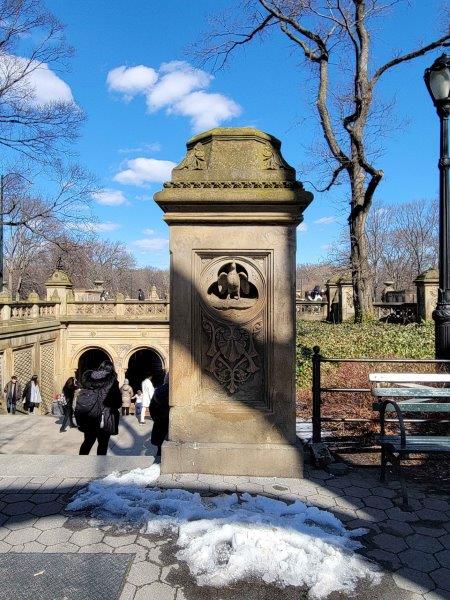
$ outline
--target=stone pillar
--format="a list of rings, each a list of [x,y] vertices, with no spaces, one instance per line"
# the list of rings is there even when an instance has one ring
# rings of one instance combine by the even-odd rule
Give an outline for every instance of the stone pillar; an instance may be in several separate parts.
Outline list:
[[[352,282],[350,277],[344,276],[346,277],[341,277],[338,281],[339,309],[340,323],[354,318],[354,311],[353,288]]]
[[[337,283],[339,279],[338,275],[327,280],[326,284],[327,304],[327,320],[333,323],[337,323],[339,320],[339,300],[338,287]]]
[[[302,456],[295,433],[295,273],[296,227],[302,220],[302,212],[313,198],[295,179],[295,171],[281,157],[279,140],[252,128],[217,128],[192,138],[187,145],[187,155],[173,171],[172,178],[155,197],[170,228],[171,271],[170,392],[170,417],[169,440],[163,444],[162,469],[164,473],[179,472],[291,477],[302,475]]]
[[[46,289],[47,300],[56,301],[56,297],[58,297],[60,301],[60,314],[67,314],[67,302],[73,298],[73,285],[67,273],[60,269],[56,269],[51,276],[45,283]]]
[[[418,320],[432,320],[432,314],[436,307],[438,294],[439,280],[439,272],[435,269],[429,269],[417,277],[414,282],[417,290],[417,304]]]

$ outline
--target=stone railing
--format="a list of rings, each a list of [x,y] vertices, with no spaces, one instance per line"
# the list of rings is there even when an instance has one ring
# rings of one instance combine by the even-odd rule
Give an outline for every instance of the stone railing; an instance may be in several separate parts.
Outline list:
[[[164,300],[136,301],[138,300],[126,300],[124,301],[95,301],[91,302],[81,301],[69,301],[67,304],[67,316],[81,317],[108,318],[131,320],[137,319],[164,320],[169,320],[169,302]]]
[[[417,303],[385,302],[374,303],[374,314],[377,319],[390,323],[397,323],[406,324],[415,322],[418,320],[417,307]]]
[[[59,314],[60,302],[53,302],[37,300],[33,299],[34,300],[22,301],[18,301],[0,300],[0,321],[17,321],[42,318],[43,319],[56,318]]]
[[[296,310],[297,318],[304,320],[318,320],[318,321],[327,319],[328,306],[326,301],[314,301],[302,300],[296,299]]]

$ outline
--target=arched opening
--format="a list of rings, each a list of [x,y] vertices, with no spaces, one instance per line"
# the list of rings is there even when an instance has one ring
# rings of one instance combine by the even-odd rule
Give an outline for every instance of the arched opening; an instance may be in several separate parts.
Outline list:
[[[165,373],[163,363],[161,358],[156,351],[148,348],[138,350],[131,355],[129,359],[128,366],[125,376],[128,380],[135,393],[140,388],[143,381],[147,375],[151,375],[153,384],[156,387],[163,383]]]
[[[100,348],[94,348],[84,351],[79,358],[78,363],[78,367],[76,373],[76,377],[79,382],[82,376],[85,371],[95,369],[100,365],[102,361],[107,360],[111,360],[109,356],[105,351]]]

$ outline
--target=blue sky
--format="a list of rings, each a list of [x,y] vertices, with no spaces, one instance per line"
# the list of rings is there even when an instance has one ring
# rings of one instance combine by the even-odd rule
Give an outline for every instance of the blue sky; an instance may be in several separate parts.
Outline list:
[[[198,131],[219,123],[225,126],[253,125],[280,138],[285,159],[297,169],[299,180],[318,182],[315,173],[304,173],[301,166],[310,161],[310,146],[319,133],[309,103],[310,86],[298,54],[281,35],[272,35],[263,43],[256,42],[236,54],[227,68],[216,73],[193,71],[189,64],[197,67],[187,47],[201,37],[211,12],[239,5],[236,1],[134,0],[130,3],[123,0],[47,0],[47,5],[67,27],[67,37],[76,50],[68,71],[58,73],[87,115],[77,147],[80,162],[93,172],[106,191],[95,199],[94,210],[99,220],[100,235],[124,242],[140,265],[168,266],[167,227],[162,220],[162,213],[152,200],[170,166],[183,158],[186,140]],[[436,53],[399,67],[385,76],[380,91],[384,98],[395,98],[399,127],[383,142],[387,150],[375,164],[385,172],[385,178],[378,190],[377,198],[391,203],[437,197],[438,121],[422,80],[423,70],[440,53]],[[395,12],[395,18],[384,19],[383,29],[374,33],[375,48],[374,63],[384,62],[396,49],[412,49],[418,41],[428,41],[440,31],[440,0],[406,4]],[[342,186],[327,194],[316,194],[298,234],[298,262],[312,262],[324,258],[345,223],[347,203],[346,189]]]

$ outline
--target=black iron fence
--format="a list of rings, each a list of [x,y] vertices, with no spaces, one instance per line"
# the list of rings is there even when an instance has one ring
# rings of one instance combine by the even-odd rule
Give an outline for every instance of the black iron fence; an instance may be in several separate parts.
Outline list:
[[[325,357],[321,355],[319,346],[314,346],[312,360],[312,443],[331,441],[338,446],[340,442],[348,444],[352,437],[344,436],[340,437],[332,433],[328,433],[324,441],[323,429],[323,424],[362,424],[377,423],[379,419],[375,411],[372,417],[358,417],[328,416],[323,414],[323,394],[341,394],[348,395],[349,408],[356,395],[367,395],[367,405],[371,407],[372,401],[368,378],[366,387],[347,387],[322,385],[324,364],[369,364],[378,365],[377,371],[392,371],[392,364],[401,367],[408,366],[409,371],[424,371],[424,365],[429,365],[434,369],[449,371],[450,360],[418,359],[401,359],[393,358],[389,359],[359,358],[352,358],[344,359],[332,357]],[[428,421],[426,419],[412,419],[405,419],[405,423],[416,423]],[[390,364],[390,368],[378,368]],[[449,422],[447,419],[440,422]]]

